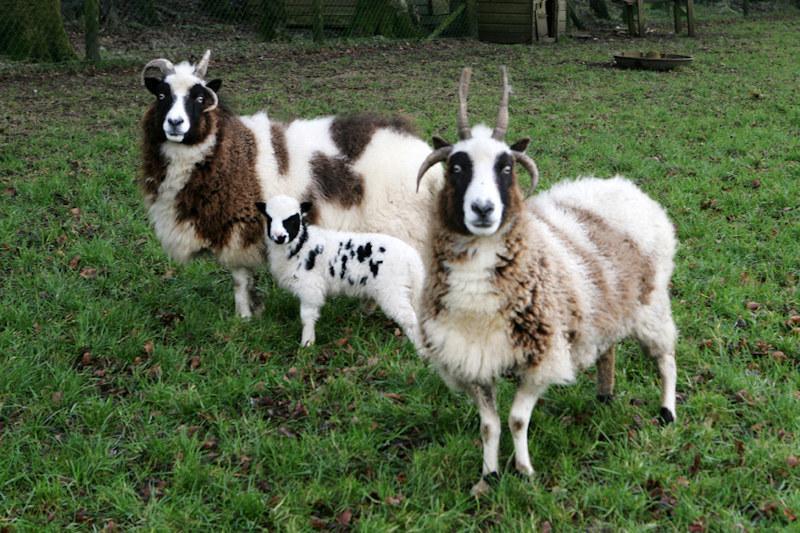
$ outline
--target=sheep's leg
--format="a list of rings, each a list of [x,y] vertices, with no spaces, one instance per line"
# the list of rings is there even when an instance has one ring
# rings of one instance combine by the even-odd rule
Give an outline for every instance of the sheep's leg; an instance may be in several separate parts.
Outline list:
[[[234,283],[234,290],[235,306],[237,315],[244,319],[250,319],[253,315],[251,297],[251,292],[253,285],[253,276],[249,269],[243,268],[235,268],[231,270]]]
[[[320,306],[318,305],[307,302],[301,302],[301,307],[300,312],[303,329],[302,330],[301,345],[305,347],[315,344],[315,324],[320,315]]]
[[[496,389],[494,384],[488,385],[481,385],[476,384],[468,386],[468,391],[477,405],[481,421],[481,435],[483,447],[482,479],[471,488],[471,494],[478,497],[491,489],[489,482],[494,478],[498,477],[498,458],[501,427],[500,419],[496,407]]]
[[[512,435],[515,452],[515,468],[519,473],[530,476],[534,471],[530,460],[528,448],[528,428],[532,411],[538,399],[545,391],[548,386],[523,381],[517,390],[511,408],[508,423]]]
[[[603,403],[608,403],[613,399],[613,395],[615,382],[615,346],[614,344],[597,359],[597,399]]]
[[[645,351],[657,361],[661,380],[661,403],[660,416],[663,423],[670,423],[676,420],[676,390],[677,374],[675,356],[675,347],[677,336],[677,329],[669,311],[669,304],[664,305],[666,312],[653,312],[638,326],[637,337]]]

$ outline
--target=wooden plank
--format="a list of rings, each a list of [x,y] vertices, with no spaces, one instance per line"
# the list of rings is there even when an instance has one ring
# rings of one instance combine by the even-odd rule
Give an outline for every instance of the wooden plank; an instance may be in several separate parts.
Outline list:
[[[480,40],[500,44],[512,44],[529,43],[531,42],[530,33],[529,31],[512,33],[502,30],[498,30],[490,32],[480,32],[479,35]]]
[[[478,10],[478,13],[482,15],[485,14],[496,13],[509,14],[524,14],[529,16],[531,12],[531,5],[511,4],[500,4],[487,6],[480,2]]]
[[[687,2],[686,10],[687,14],[687,19],[688,33],[689,37],[695,37],[695,28],[694,13],[693,0],[686,0]]]
[[[479,16],[479,24],[482,25],[486,23],[491,24],[499,24],[506,23],[512,25],[523,25],[527,26],[531,17],[527,14],[516,14],[512,15],[508,14],[484,14]]]
[[[447,15],[450,11],[450,6],[448,0],[430,0],[430,13],[433,15]]]

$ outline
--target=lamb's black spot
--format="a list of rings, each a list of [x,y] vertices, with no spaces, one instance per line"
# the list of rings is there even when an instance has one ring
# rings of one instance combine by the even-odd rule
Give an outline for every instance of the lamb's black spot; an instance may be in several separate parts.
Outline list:
[[[351,258],[355,257],[355,251],[352,249],[351,248],[349,255]]]
[[[321,245],[317,245],[314,249],[310,250],[306,259],[305,266],[306,270],[312,270],[315,265],[316,256],[320,254],[325,248]]]
[[[344,279],[347,269],[346,264],[348,259],[348,255],[342,255],[341,258],[341,264],[340,279]]]
[[[353,244],[352,243],[352,239],[349,239],[345,245],[345,249],[349,250],[352,249]]]
[[[355,281],[350,277],[349,278],[349,275],[347,279],[350,286],[354,286],[355,285]]]
[[[380,248],[379,246],[379,252],[384,253],[386,251],[385,247],[381,246]]]
[[[363,276],[360,280],[360,285],[366,285],[368,278],[367,276]]]
[[[331,262],[329,264],[329,273],[331,277],[334,277],[335,275],[334,264],[335,263]]]
[[[369,268],[373,275],[373,277],[377,277],[379,270],[379,265],[383,263],[383,261],[373,261],[371,258],[369,261]]]
[[[371,242],[367,242],[364,246],[359,245],[357,249],[358,259],[359,262],[363,263],[365,259],[370,257],[372,254],[372,246]]]

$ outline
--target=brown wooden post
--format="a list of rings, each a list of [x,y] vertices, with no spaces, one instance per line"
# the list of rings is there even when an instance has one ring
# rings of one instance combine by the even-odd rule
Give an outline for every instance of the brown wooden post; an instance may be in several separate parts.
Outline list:
[[[680,0],[674,0],[674,29],[676,36],[681,32],[681,15]]]
[[[687,19],[688,33],[689,37],[695,37],[695,28],[693,8],[693,0],[686,0],[687,2],[686,11],[687,15]]]
[[[645,35],[644,24],[644,4],[643,0],[637,0],[636,4],[637,26],[638,36],[642,37]]]
[[[478,37],[478,17],[477,0],[466,0],[466,9],[467,29],[469,37],[476,38]]]
[[[323,8],[323,4],[322,0],[312,0],[312,29],[313,41],[318,43],[324,41],[324,31]]]

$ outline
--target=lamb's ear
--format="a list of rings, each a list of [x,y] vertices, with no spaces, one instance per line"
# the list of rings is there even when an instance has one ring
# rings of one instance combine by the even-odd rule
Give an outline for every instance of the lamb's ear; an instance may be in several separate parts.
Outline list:
[[[268,217],[266,210],[266,206],[265,202],[256,202],[255,205],[259,211],[261,213],[266,217]]]
[[[300,203],[300,209],[302,214],[305,215],[310,212],[313,206],[312,202],[308,201],[307,201]]]
[[[216,93],[219,93],[222,84],[222,80],[220,79],[214,79],[206,83],[206,86]]]
[[[531,140],[529,136],[519,140],[514,143],[514,144],[510,146],[511,151],[517,152],[524,153],[528,146]]]
[[[432,136],[432,142],[435,150],[441,148],[445,147],[450,146],[452,145],[446,141],[442,138],[438,136]]]

